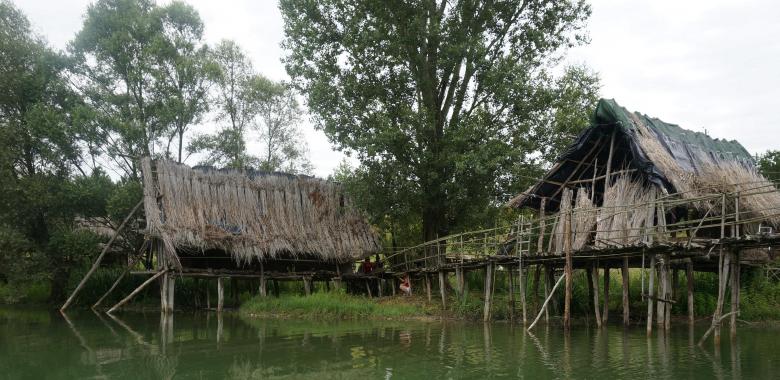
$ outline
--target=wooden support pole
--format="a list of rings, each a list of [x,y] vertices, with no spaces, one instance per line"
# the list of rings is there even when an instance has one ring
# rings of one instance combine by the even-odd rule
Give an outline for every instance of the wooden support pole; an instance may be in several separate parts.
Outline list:
[[[217,305],[217,312],[221,312],[223,311],[224,303],[224,281],[223,277],[218,277],[217,280],[217,298],[218,296]]]
[[[564,311],[564,328],[568,330],[571,326],[571,311],[572,289],[573,282],[572,279],[572,272],[573,268],[572,257],[572,213],[570,209],[567,214],[566,221],[564,228],[565,269],[565,288]]]
[[[658,291],[657,293],[659,299],[666,299],[667,284],[666,277],[666,264],[665,259],[663,255],[659,255],[658,268],[658,274],[657,279],[658,283],[657,287]],[[657,306],[656,313],[656,322],[659,327],[663,327],[664,323],[665,311],[665,307],[668,306],[665,302],[656,302]]]
[[[550,294],[555,282],[554,275],[554,267],[549,264],[545,266],[545,299],[548,298]],[[552,308],[554,312],[557,310],[556,301],[553,297],[550,307],[545,308],[545,323],[549,323],[549,309]]]
[[[311,278],[306,276],[303,277],[304,289],[305,295],[307,296],[311,295],[311,290],[312,292],[311,285]],[[371,296],[370,292],[370,288],[369,291],[369,297]]]
[[[461,266],[457,266],[456,269],[456,279],[459,297],[463,298],[465,296],[464,291],[465,285],[463,267]]]
[[[260,266],[261,274],[259,288],[259,295],[262,297],[267,297],[267,281],[265,277],[264,266],[263,262],[261,260],[260,262]]]
[[[609,186],[611,178],[611,169],[614,150],[614,146],[616,133],[616,128],[615,126],[612,132],[610,143],[609,147],[608,158],[606,166],[605,183],[605,188],[604,186],[605,192]]]
[[[524,325],[528,324],[527,323],[527,313],[526,292],[525,286],[526,284],[526,276],[524,276],[524,270],[521,259],[520,261],[518,272],[519,289],[521,306],[522,312],[522,320]]]
[[[106,244],[101,252],[96,259],[89,271],[85,275],[69,297],[59,310],[62,312],[69,306],[86,283],[87,281],[94,273],[98,268],[102,260],[111,246],[127,223],[140,207],[143,203],[143,200],[139,201],[125,218],[120,225],[114,232],[108,243]]]
[[[730,254],[721,252],[721,264],[719,270],[719,292],[715,311],[713,316],[714,334],[714,341],[716,345],[720,345],[720,335],[723,307],[727,288],[730,264]]]
[[[447,288],[446,285],[446,273],[442,270],[441,269],[438,273],[439,279],[439,285],[441,297],[442,309],[446,309]]]
[[[543,312],[547,310],[548,303],[549,303],[553,296],[555,291],[566,276],[564,272],[564,274],[555,284],[547,297],[540,310],[537,316],[530,326],[528,327],[527,331],[530,331],[536,324],[540,318]]]
[[[629,276],[629,263],[628,258],[624,258],[623,261],[621,270],[622,280],[622,296],[623,318],[623,322],[624,326],[630,326],[630,312],[629,289],[630,285]]]
[[[739,264],[739,253],[733,250],[731,253],[732,258],[731,263],[731,306],[730,310],[732,313],[730,319],[730,334],[732,338],[736,336],[736,328],[737,316],[739,312],[739,294],[740,290],[739,277],[740,273]]]
[[[492,295],[493,279],[494,265],[492,261],[488,260],[486,264],[484,288],[485,293],[484,306],[484,310],[483,321],[488,322],[491,317]]]
[[[129,301],[142,290],[151,283],[158,278],[168,272],[167,270],[163,270],[158,272],[140,285],[132,292],[130,294],[108,310],[107,313],[112,313],[119,308],[125,304]]]
[[[694,308],[694,287],[693,268],[693,264],[692,259],[688,258],[686,263],[687,295],[688,318],[689,324],[693,325],[695,321]]]
[[[170,273],[165,276],[168,277],[168,284],[167,289],[168,293],[167,295],[168,299],[166,313],[172,313],[175,309],[174,303],[175,293],[175,283],[176,279],[174,274],[169,272]]]
[[[608,321],[609,306],[610,286],[610,268],[607,264],[604,267],[604,296],[602,318],[603,324],[606,325]]]
[[[537,253],[540,254],[543,252],[545,231],[546,228],[545,223],[545,216],[546,198],[543,197],[541,200],[539,216],[539,234],[537,246]]]
[[[425,280],[426,291],[428,302],[430,302],[432,301],[431,282],[429,274],[426,273],[424,276]]]
[[[666,254],[664,259],[665,271],[665,280],[666,280],[664,288],[665,288],[664,299],[667,300],[673,300],[672,295],[672,283],[671,260],[670,255]],[[664,302],[665,304],[664,329],[666,332],[670,331],[671,325],[671,316],[672,302]]]
[[[654,288],[655,266],[655,255],[651,255],[649,268],[650,270],[649,276],[648,292],[647,297],[648,307],[647,314],[646,333],[649,338],[652,334],[653,313],[654,309]]]
[[[169,277],[170,276],[166,275],[160,278],[160,303],[161,301],[160,308],[161,312],[166,313],[168,312],[168,305],[169,295],[168,291]]]
[[[599,276],[597,263],[593,262],[591,266],[590,273],[588,278],[591,282],[590,286],[591,292],[593,298],[594,314],[595,320],[598,328],[602,327],[602,321],[600,309],[601,308],[599,300],[599,282],[598,278]]]
[[[512,268],[507,266],[508,279],[509,291],[509,303],[510,321],[514,321],[515,304],[514,277]]]

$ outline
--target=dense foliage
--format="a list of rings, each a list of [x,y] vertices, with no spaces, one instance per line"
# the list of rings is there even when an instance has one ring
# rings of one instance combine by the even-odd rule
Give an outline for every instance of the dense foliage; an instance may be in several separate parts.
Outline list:
[[[518,193],[539,173],[540,167],[579,128],[584,127],[583,119],[595,102],[598,82],[590,72],[579,67],[570,67],[560,76],[551,75],[566,48],[585,42],[584,24],[591,10],[583,1],[432,1],[398,3],[390,7],[380,1],[309,1],[281,0],[281,8],[285,23],[286,68],[295,85],[306,97],[315,122],[341,150],[356,155],[361,165],[354,170],[341,170],[338,177],[349,185],[377,222],[393,230],[417,224],[422,232],[415,240],[430,239],[492,219],[484,210],[494,209],[510,194]]]

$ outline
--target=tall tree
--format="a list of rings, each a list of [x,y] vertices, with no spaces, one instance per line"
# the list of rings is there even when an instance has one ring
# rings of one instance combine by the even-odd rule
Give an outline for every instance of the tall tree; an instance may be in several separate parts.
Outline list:
[[[252,87],[257,91],[256,98],[258,109],[258,122],[256,127],[259,133],[259,139],[264,149],[260,158],[260,168],[269,171],[282,171],[290,173],[309,173],[312,168],[307,156],[308,150],[300,131],[301,111],[292,89],[287,84],[274,82],[264,77],[256,77],[256,82]]]
[[[163,98],[163,112],[171,126],[166,147],[166,156],[170,155],[171,142],[176,139],[178,143],[177,157],[178,163],[183,161],[184,134],[191,125],[197,123],[208,108],[207,95],[212,68],[207,58],[207,46],[202,43],[203,33],[203,24],[197,12],[191,6],[179,1],[175,1],[157,10],[157,16],[162,24],[161,32],[156,42],[155,56],[157,67],[156,74],[159,78],[156,82],[157,88]]]
[[[404,203],[411,210],[421,210],[422,236],[427,240],[443,235],[495,201],[500,194],[517,189],[506,188],[512,168],[527,162],[537,144],[529,139],[533,121],[549,114],[546,68],[557,62],[565,48],[584,41],[583,27],[591,9],[582,1],[516,0],[512,1],[432,0],[388,4],[374,0],[345,1],[335,0],[313,1],[281,0],[280,6],[285,23],[286,68],[298,89],[305,94],[316,123],[339,148],[356,153],[364,172],[386,184],[410,182],[392,203]]]
[[[246,135],[257,113],[256,101],[252,87],[253,83],[257,81],[252,64],[238,45],[234,41],[222,40],[211,52],[211,60],[215,66],[214,86],[215,90],[214,102],[216,114],[216,120],[221,123],[220,130],[214,134],[202,134],[195,137],[188,148],[191,153],[198,152],[206,152],[205,164],[236,168],[240,169],[257,163],[257,159],[247,154]]]

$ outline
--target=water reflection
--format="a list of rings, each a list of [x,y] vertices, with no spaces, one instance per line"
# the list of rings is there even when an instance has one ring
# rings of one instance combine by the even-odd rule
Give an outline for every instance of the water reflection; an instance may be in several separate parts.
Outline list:
[[[230,314],[140,314],[102,315],[84,311],[71,315],[27,314],[0,309],[0,377],[19,378],[229,378],[233,379],[280,378],[472,378],[495,377],[540,378],[656,377],[661,378],[771,378],[779,368],[767,353],[772,351],[780,333],[777,329],[744,329],[731,341],[724,339],[720,357],[712,346],[698,347],[692,343],[703,331],[682,326],[646,339],[643,329],[612,327],[601,329],[573,328],[567,335],[555,324],[526,334],[521,327],[505,324],[425,323],[397,322],[323,322],[244,320]]]

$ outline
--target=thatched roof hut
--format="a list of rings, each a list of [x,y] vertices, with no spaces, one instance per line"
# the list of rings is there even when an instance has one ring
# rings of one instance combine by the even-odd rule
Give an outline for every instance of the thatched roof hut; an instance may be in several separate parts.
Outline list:
[[[713,211],[710,215],[717,215],[721,207],[714,208],[711,201],[696,202],[702,194],[733,193],[751,194],[742,198],[740,213],[765,219],[776,226],[780,223],[777,209],[780,205],[780,196],[771,183],[759,173],[751,156],[738,142],[712,138],[704,133],[690,131],[637,112],[629,112],[614,101],[602,99],[598,104],[589,127],[585,129],[541,180],[508,202],[509,207],[539,209],[543,206],[549,214],[572,207],[581,210],[594,209],[591,220],[581,220],[583,231],[592,224],[599,230],[616,230],[614,222],[622,228],[639,228],[643,225],[653,225],[655,218],[652,213],[648,215],[618,215],[629,220],[616,221],[611,218],[602,218],[598,210],[610,207],[642,204],[670,195],[685,200],[691,200],[699,209]],[[668,216],[675,220],[684,218],[681,214],[687,210],[666,210]],[[767,191],[756,191],[763,188]]]
[[[148,233],[163,242],[169,263],[178,264],[178,253],[184,251],[195,254],[209,250],[220,250],[232,256],[238,264],[248,264],[252,262],[303,257],[330,262],[350,262],[379,251],[381,247],[378,235],[361,214],[354,209],[338,184],[313,177],[253,171],[219,170],[203,167],[193,168],[167,160],[152,160],[146,157],[142,162],[144,186],[144,203]]]

